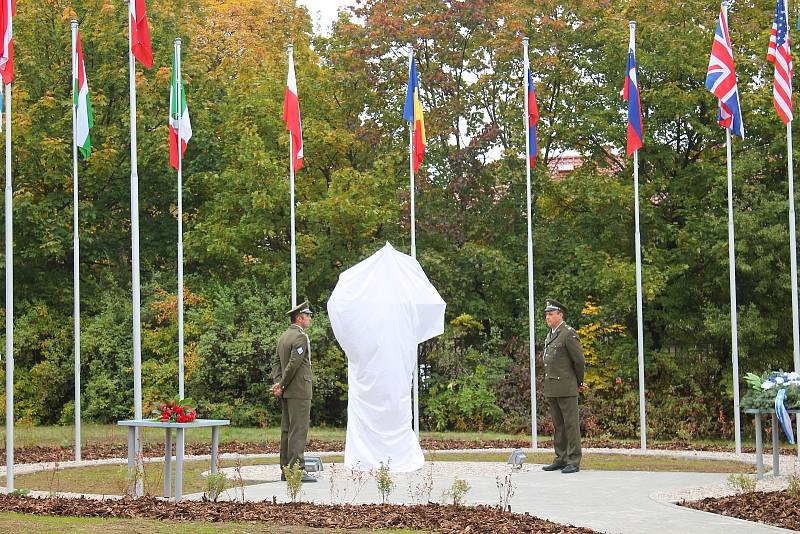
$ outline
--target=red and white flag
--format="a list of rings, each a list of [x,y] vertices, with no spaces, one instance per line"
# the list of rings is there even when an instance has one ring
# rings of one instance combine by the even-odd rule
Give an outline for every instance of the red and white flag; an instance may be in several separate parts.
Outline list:
[[[129,7],[131,52],[146,68],[152,68],[153,60],[151,42],[146,13],[146,9],[145,0],[129,0]]]
[[[767,55],[767,59],[774,64],[773,104],[776,110],[784,123],[792,122],[793,116],[792,93],[792,61],[790,49],[790,41],[788,31],[788,21],[784,0],[777,0],[775,15],[771,31]]]
[[[2,34],[2,41],[0,41],[0,73],[5,84],[11,84],[14,75],[13,56],[12,20],[15,15],[16,9],[16,0],[0,0],[0,34]]]
[[[298,93],[293,58],[290,54],[287,85],[285,92],[285,97],[283,114],[283,118],[290,133],[292,142],[292,150],[293,166],[294,170],[299,170],[303,165],[303,152],[302,129]]]

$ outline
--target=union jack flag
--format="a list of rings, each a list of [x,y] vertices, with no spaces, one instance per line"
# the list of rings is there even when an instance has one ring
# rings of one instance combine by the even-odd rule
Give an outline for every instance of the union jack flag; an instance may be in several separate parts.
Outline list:
[[[627,116],[628,120],[627,131],[627,154],[629,157],[637,150],[643,146],[643,140],[642,117],[638,84],[638,80],[634,47],[634,35],[631,31],[625,84],[623,90],[623,99],[628,102],[628,109]]]
[[[777,0],[775,14],[766,59],[774,64],[773,104],[778,114],[785,124],[793,120],[792,87],[792,60],[790,50],[790,41],[788,33],[788,23],[786,9],[784,0]]]
[[[531,168],[535,167],[535,163],[538,153],[538,146],[537,129],[540,116],[535,92],[535,88],[530,69],[528,69],[527,76],[528,121],[529,132],[528,151],[528,155]]]
[[[731,44],[728,30],[727,13],[723,6],[720,12],[713,43],[706,81],[706,88],[716,96],[719,100],[718,122],[721,126],[730,130],[732,134],[744,139],[744,130]]]

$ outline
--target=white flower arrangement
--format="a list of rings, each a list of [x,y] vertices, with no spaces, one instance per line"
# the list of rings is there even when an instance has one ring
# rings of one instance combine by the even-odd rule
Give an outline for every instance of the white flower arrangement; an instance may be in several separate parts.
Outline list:
[[[772,372],[767,379],[762,381],[761,377],[759,377],[750,373],[745,378],[749,383],[753,384],[754,380],[760,383],[760,388],[763,390],[769,390],[779,386],[784,387],[793,387],[800,386],[800,375],[796,372]]]

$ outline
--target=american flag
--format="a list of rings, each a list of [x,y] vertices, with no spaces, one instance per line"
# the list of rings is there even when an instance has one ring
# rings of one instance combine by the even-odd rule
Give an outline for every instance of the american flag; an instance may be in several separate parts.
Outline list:
[[[777,0],[774,22],[773,22],[767,55],[767,59],[774,64],[773,104],[778,114],[785,124],[793,120],[792,90],[792,65],[786,8],[784,0]]]
[[[714,94],[719,100],[718,122],[722,127],[730,129],[731,133],[744,139],[744,130],[735,70],[728,28],[726,11],[723,6],[721,9],[712,47],[711,56],[706,79],[706,88]]]

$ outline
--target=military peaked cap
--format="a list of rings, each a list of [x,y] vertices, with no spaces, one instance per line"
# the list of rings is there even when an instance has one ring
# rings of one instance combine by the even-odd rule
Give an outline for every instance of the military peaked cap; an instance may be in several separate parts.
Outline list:
[[[287,312],[287,316],[293,317],[299,314],[303,313],[307,314],[312,315],[313,313],[310,308],[308,301],[304,301],[293,308]]]

